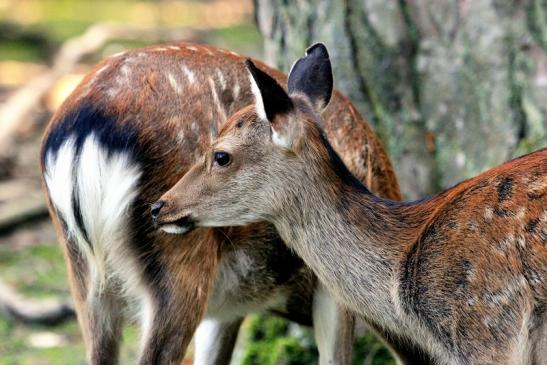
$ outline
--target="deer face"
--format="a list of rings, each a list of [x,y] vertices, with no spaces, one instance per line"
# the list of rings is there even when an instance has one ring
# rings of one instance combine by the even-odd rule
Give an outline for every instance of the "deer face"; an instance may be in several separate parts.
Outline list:
[[[257,68],[251,61],[246,61],[251,77],[252,89],[255,96],[255,105],[246,107],[231,116],[202,160],[191,168],[176,185],[163,195],[161,199],[152,206],[151,214],[157,225],[165,232],[183,234],[197,226],[208,227],[237,226],[268,220],[290,200],[298,197],[298,189],[306,188],[304,181],[309,180],[309,170],[303,157],[305,150],[310,150],[310,142],[322,137],[322,133],[316,123],[319,114],[328,103],[332,90],[332,73],[327,51],[323,45],[317,44],[308,49],[306,56],[297,61],[291,71],[288,81],[289,94],[272,78]]]

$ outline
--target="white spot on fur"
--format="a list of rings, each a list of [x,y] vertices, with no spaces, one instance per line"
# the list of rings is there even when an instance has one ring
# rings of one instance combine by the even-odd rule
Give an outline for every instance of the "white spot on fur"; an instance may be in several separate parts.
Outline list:
[[[168,225],[164,225],[160,226],[160,229],[166,233],[171,234],[182,234],[186,233],[189,229],[189,227],[183,227],[173,224],[166,224]]]
[[[194,52],[198,51],[198,49],[196,47],[192,46],[187,46],[186,49],[187,49]]]
[[[125,54],[127,52],[125,51],[122,51],[115,53],[110,56],[110,58],[117,58]]]
[[[168,72],[167,77],[169,82],[171,86],[178,95],[182,94],[182,89],[181,87],[177,82],[175,78],[171,72]]]
[[[241,56],[237,53],[233,51],[229,51],[229,53],[235,56],[239,56],[237,57]]]
[[[285,136],[279,133],[272,127],[272,139],[273,143],[283,148],[287,148],[287,149],[291,147],[291,141]]]
[[[168,48],[172,50],[180,50],[180,47],[178,46],[169,46]]]
[[[95,72],[94,77],[95,78],[96,78],[101,74],[107,69],[108,69],[110,65],[108,64],[106,64],[104,65]]]
[[[182,144],[183,143],[185,142],[185,134],[183,130],[179,130],[179,132],[177,134],[177,141]]]
[[[526,244],[526,239],[523,235],[519,235],[516,240],[518,245],[522,248],[525,248]]]
[[[526,208],[524,207],[520,207],[517,212],[516,214],[516,218],[520,220],[524,220],[526,215]]]
[[[126,64],[125,64],[121,66],[120,71],[122,75],[124,80],[123,80],[124,82],[128,81],[129,77],[130,77],[132,72],[130,67]]]
[[[233,97],[234,99],[238,99],[240,91],[240,86],[238,82],[236,81],[234,86],[233,89]]]
[[[218,114],[222,119],[222,123],[223,122],[227,119],[226,113],[221,103],[217,92],[215,86],[215,84],[212,78],[208,78],[208,82],[210,86],[212,95]]]
[[[484,215],[485,219],[490,220],[492,220],[493,216],[493,209],[491,207],[487,207],[486,209],[485,207]]]
[[[162,47],[156,47],[158,48],[154,48],[153,51],[162,52],[164,52],[168,50],[168,48]]]
[[[193,121],[191,125],[191,128],[192,132],[196,135],[198,135],[200,131],[197,123],[195,122],[197,121]]]
[[[256,112],[259,118],[263,120],[268,120],[266,114],[265,110],[262,96],[257,84],[253,76],[249,73],[252,94],[254,95]]]
[[[185,65],[181,65],[181,69],[190,83],[190,84],[194,84],[196,81],[195,75],[193,71],[192,71]]]
[[[218,69],[216,69],[216,73],[221,89],[224,90],[226,89],[226,81],[222,72]]]

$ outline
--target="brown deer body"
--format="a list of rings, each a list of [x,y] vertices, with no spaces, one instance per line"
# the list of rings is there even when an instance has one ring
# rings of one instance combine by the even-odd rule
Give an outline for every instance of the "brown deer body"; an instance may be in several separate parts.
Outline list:
[[[273,223],[285,243],[299,254],[338,301],[373,322],[375,326],[395,333],[421,347],[441,364],[545,364],[547,354],[547,150],[542,150],[499,166],[425,201],[410,203],[395,202],[376,197],[351,174],[323,134],[319,114],[329,100],[332,84],[330,64],[324,45],[316,45],[294,65],[288,80],[289,95],[271,78],[249,62],[257,105],[244,108],[231,117],[202,161],[194,166],[162,199],[163,208],[154,214],[159,225],[179,224],[181,230],[191,230],[194,226],[239,225],[265,220]]]
[[[137,308],[128,316],[137,316],[142,325],[142,348],[139,364],[178,364],[207,307],[207,319],[196,333],[196,364],[228,364],[242,318],[251,311],[268,310],[304,324],[315,322],[322,362],[334,361],[343,364],[349,362],[352,316],[328,303],[330,297],[317,288],[315,276],[281,241],[271,225],[263,224],[220,230],[198,230],[185,237],[169,235],[155,230],[148,213],[151,204],[180,179],[205,151],[229,115],[254,100],[242,57],[228,51],[192,44],[183,43],[130,51],[107,59],[89,74],[54,116],[45,134],[42,152],[43,174],[51,212],[66,254],[72,292],[91,364],[116,364],[125,308]],[[396,180],[384,151],[377,139],[346,98],[337,92],[324,114],[325,128],[335,147],[356,176],[378,195],[393,199],[400,199]],[[417,350],[389,336],[400,356],[414,363]],[[283,83],[286,76],[262,65],[263,69]]]

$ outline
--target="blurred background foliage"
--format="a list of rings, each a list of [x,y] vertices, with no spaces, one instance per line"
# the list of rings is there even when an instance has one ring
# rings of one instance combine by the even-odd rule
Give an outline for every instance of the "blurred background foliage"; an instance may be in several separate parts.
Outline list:
[[[212,44],[263,59],[285,71],[310,43],[324,41],[331,51],[337,86],[348,95],[379,133],[393,160],[406,199],[419,198],[438,191],[512,157],[547,146],[547,0],[415,0],[302,0],[298,1],[272,0],[145,1],[137,0],[0,0],[0,280],[30,300],[48,301],[69,298],[63,259],[52,228],[48,221],[40,185],[38,154],[41,133],[52,113],[98,60],[125,49],[182,38]],[[53,326],[25,323],[0,307],[0,364],[84,364],[84,350],[76,322],[72,320]],[[254,365],[317,364],[317,355],[311,331],[277,318],[262,315],[252,317],[244,323],[234,360],[235,364]],[[74,56],[67,45],[94,29],[97,24],[111,24],[129,28],[87,52]],[[382,345],[361,329],[356,347],[355,364],[394,364],[393,360]],[[137,356],[137,328],[129,327],[124,333],[123,364],[132,364]],[[17,100],[13,96],[26,87],[29,93]],[[63,63],[60,54],[68,54],[73,62]],[[24,109],[25,113],[13,116],[15,107]]]

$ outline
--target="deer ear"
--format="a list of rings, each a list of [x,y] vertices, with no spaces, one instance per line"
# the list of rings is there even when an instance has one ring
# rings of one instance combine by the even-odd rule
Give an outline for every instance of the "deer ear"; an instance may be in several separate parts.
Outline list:
[[[323,43],[317,43],[307,48],[305,56],[296,61],[289,72],[288,85],[289,95],[296,93],[303,94],[309,98],[316,111],[320,113],[328,104],[330,100],[333,88],[333,77],[331,65],[327,49]]]
[[[256,110],[259,117],[267,121],[273,122],[276,115],[279,114],[285,113],[291,110],[293,106],[291,99],[282,87],[270,76],[261,70],[248,58],[245,63],[251,75],[250,79],[252,92],[255,97]]]

